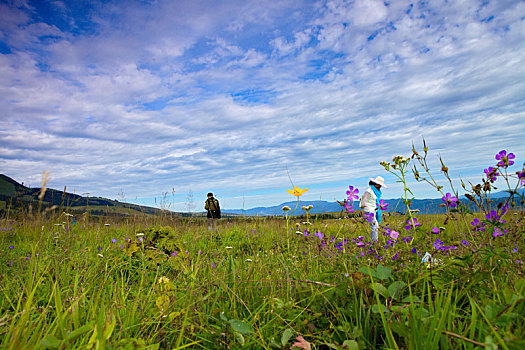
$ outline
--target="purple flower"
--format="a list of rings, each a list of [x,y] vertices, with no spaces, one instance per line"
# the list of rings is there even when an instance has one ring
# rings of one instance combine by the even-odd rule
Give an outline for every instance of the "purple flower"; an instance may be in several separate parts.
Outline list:
[[[415,247],[410,251],[414,254],[417,254],[417,249]]]
[[[480,221],[478,218],[475,218],[471,223],[474,227],[475,231],[480,232],[484,232],[485,228],[485,223]]]
[[[365,246],[365,243],[361,242],[363,241],[359,241],[356,243],[358,247],[362,247]]]
[[[114,238],[110,241],[113,243],[116,243],[117,241],[118,240]]]
[[[179,254],[175,251],[171,254],[173,257],[177,257],[178,255]]]
[[[439,228],[435,227],[433,227],[431,231],[433,234],[439,234],[440,232]]]
[[[14,246],[9,246],[9,249],[14,249]]]
[[[319,231],[318,231],[314,233],[314,236],[318,237],[320,240],[323,240],[324,236],[324,234]]]
[[[507,233],[507,230],[503,230],[503,232],[500,228],[496,227],[495,226],[493,233],[493,237],[495,238],[499,236],[504,236],[502,235]]]
[[[456,207],[458,200],[458,198],[454,196],[453,197],[450,193],[446,193],[446,195],[442,197],[442,199],[447,207],[452,207],[452,208]]]
[[[346,202],[344,206],[345,211],[348,213],[353,213],[354,211],[353,207],[352,202]]]
[[[489,167],[489,168],[484,170],[484,172],[486,175],[488,180],[492,182],[495,182],[497,178],[498,175],[497,168]]]
[[[466,241],[467,240],[462,240],[462,243],[465,247],[470,245],[470,242]]]
[[[379,209],[382,210],[386,210],[389,204],[384,202],[384,201],[385,200],[381,199],[379,205]]]
[[[397,253],[393,256],[395,257],[392,257],[392,260],[396,260],[398,257],[398,252],[395,252]]]
[[[510,160],[515,158],[515,155],[512,153],[507,154],[506,150],[501,150],[495,157],[495,159],[500,161],[496,164],[499,166],[506,168],[514,164],[514,161]]]
[[[393,239],[397,239],[399,235],[400,234],[396,231],[392,230],[390,232],[390,237]]]
[[[486,215],[486,219],[490,222],[494,224],[500,223],[504,223],[507,221],[501,220],[501,216],[497,214],[498,213],[494,210],[491,210],[491,212],[487,214]]]
[[[349,190],[346,193],[348,197],[348,199],[351,203],[353,200],[357,200],[359,198],[357,194],[359,193],[359,191],[356,187],[355,190],[353,186],[349,186]]]
[[[412,228],[421,226],[421,223],[418,222],[416,218],[406,220],[405,225],[406,225],[405,228],[407,231],[412,229]]]
[[[520,171],[522,172],[516,172],[517,176],[518,174],[518,179],[521,185],[525,185],[525,170]]]
[[[102,247],[98,247],[97,250],[100,251],[102,250]]]
[[[211,266],[211,268],[215,268],[216,266],[212,261]]]
[[[369,223],[373,223],[375,219],[375,214],[373,213],[365,213],[365,217],[366,219]]]
[[[411,240],[412,242],[413,238],[411,237],[404,237],[402,238],[403,242],[408,243],[410,243]]]

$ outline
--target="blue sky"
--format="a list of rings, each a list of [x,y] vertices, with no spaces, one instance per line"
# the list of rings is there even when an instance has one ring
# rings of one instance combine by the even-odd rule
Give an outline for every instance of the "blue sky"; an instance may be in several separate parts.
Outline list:
[[[438,155],[444,158],[455,180],[479,181],[485,168],[496,163],[494,155],[504,149],[516,154],[516,171],[523,164],[525,148],[525,1],[401,1],[278,1],[22,1],[0,1],[0,172],[28,185],[40,186],[42,171],[50,171],[49,187],[128,201],[180,210],[200,210],[207,191],[216,193],[224,208],[267,206],[293,199],[285,190],[291,187],[289,175],[297,187],[308,188],[303,200],[332,200],[344,198],[348,184],[364,189],[370,177],[382,175],[390,186],[384,195],[387,199],[401,197],[401,187],[378,163],[398,155],[410,156],[412,142],[420,148],[423,135],[430,148],[429,161],[440,181]],[[437,193],[427,186],[409,181],[417,198],[438,197]]]

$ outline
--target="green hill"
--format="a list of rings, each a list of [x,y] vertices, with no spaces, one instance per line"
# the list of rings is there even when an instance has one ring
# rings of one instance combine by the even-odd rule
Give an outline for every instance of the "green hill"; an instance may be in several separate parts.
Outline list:
[[[6,175],[0,174],[0,211],[6,210],[8,207],[15,211],[31,207],[35,208],[40,204],[44,208],[58,208],[62,209],[66,208],[71,211],[82,212],[88,211],[92,214],[99,215],[130,215],[143,214],[154,215],[163,213],[164,211],[160,209],[121,202],[99,197],[86,197],[64,191],[47,188],[41,203],[40,203],[39,196],[41,192],[41,188],[29,188],[17,182]]]

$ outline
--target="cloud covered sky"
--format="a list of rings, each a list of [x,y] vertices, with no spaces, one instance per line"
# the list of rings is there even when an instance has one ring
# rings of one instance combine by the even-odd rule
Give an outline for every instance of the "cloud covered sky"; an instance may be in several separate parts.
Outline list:
[[[296,186],[310,188],[303,200],[341,200],[349,184],[364,190],[369,178],[382,175],[391,185],[384,195],[387,199],[401,197],[401,187],[378,163],[398,155],[410,156],[412,141],[420,148],[423,135],[430,148],[429,159],[439,177],[438,155],[442,155],[454,177],[478,182],[487,167],[496,163],[493,156],[503,148],[516,154],[516,167],[525,160],[525,1],[510,0],[420,1],[389,0],[321,1],[276,0],[241,1],[158,0],[154,1],[1,1],[0,5],[0,172],[37,188],[44,170],[50,171],[49,187],[131,202],[187,210],[191,195],[199,211],[208,191],[215,192],[224,209],[273,205],[293,199],[285,190],[291,186],[287,171]],[[439,196],[430,187],[410,182],[418,198]]]

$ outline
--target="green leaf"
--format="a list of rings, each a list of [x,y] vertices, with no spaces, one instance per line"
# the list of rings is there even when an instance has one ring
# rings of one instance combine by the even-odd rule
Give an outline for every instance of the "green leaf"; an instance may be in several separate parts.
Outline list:
[[[396,300],[398,299],[401,291],[406,285],[403,281],[398,281],[394,282],[388,287],[388,291],[391,297]]]
[[[348,349],[353,350],[358,350],[359,348],[358,343],[354,340],[345,340],[342,345]]]
[[[372,312],[374,313],[378,313],[382,312],[384,313],[388,313],[388,310],[384,305],[380,304],[374,304],[372,307]]]
[[[286,346],[286,345],[292,336],[293,336],[294,332],[292,329],[288,328],[283,333],[281,339],[281,343],[283,347]]]
[[[248,324],[242,321],[234,319],[230,319],[229,322],[232,328],[237,332],[239,332],[243,334],[247,334],[253,332],[253,328]]]
[[[359,272],[372,277],[378,278],[378,277],[375,270],[371,267],[368,266],[364,266],[359,269]]]
[[[390,277],[391,273],[391,268],[389,267],[383,267],[380,263],[377,267],[377,277],[382,280],[388,279]]]
[[[388,298],[391,296],[389,292],[386,287],[385,288],[382,284],[375,282],[374,282],[372,286],[375,291],[381,295],[386,298]]]
[[[276,341],[275,337],[272,337],[270,341],[270,345],[271,347],[281,349],[282,346]]]
[[[488,335],[485,338],[485,344],[484,342],[485,348],[487,350],[497,350],[498,348],[497,344],[495,343],[494,342],[492,336]]]
[[[238,343],[242,346],[244,346],[245,342],[244,336],[239,332],[235,332],[235,336]]]
[[[49,335],[44,339],[40,342],[40,344],[41,346],[47,349],[56,349],[60,347],[60,341],[53,335]]]

